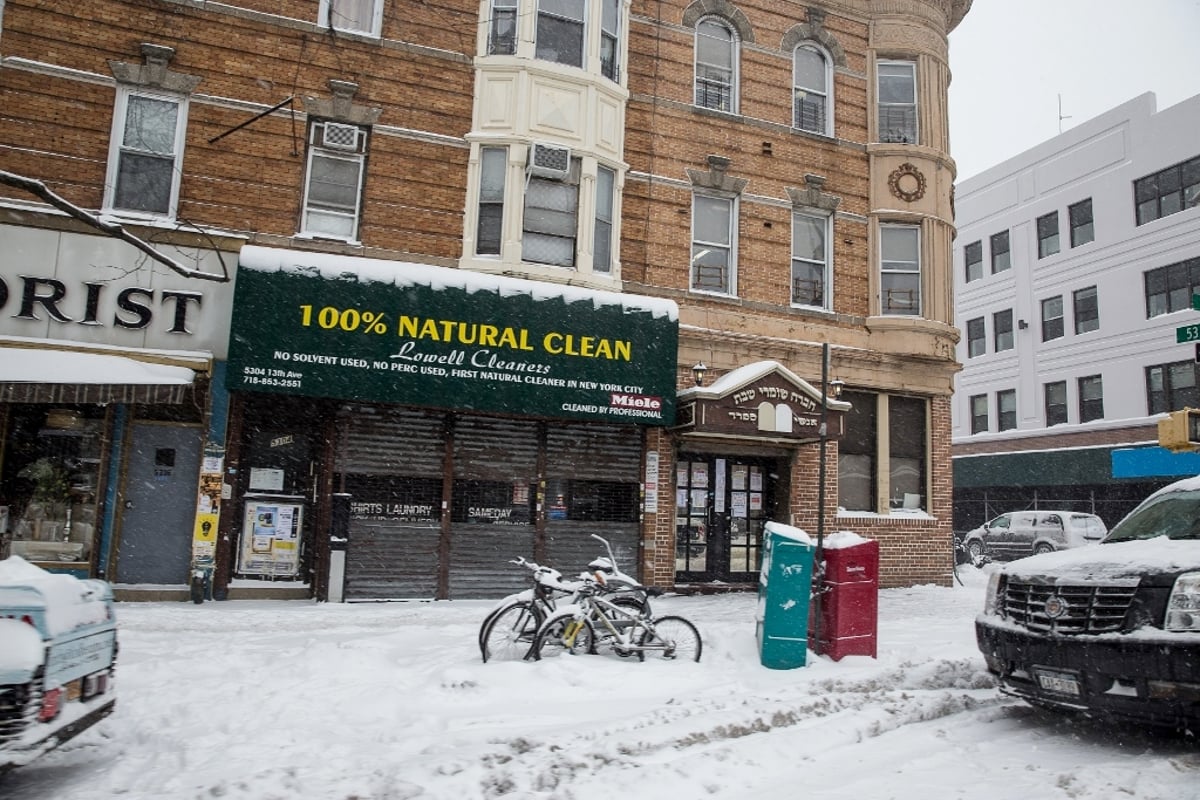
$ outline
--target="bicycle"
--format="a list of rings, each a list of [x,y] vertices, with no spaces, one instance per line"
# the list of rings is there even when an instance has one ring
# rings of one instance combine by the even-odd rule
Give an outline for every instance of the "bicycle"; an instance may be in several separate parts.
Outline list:
[[[576,602],[551,614],[541,623],[526,658],[536,660],[566,654],[597,653],[602,648],[609,648],[620,657],[636,656],[639,661],[644,661],[648,652],[667,660],[684,660],[699,661],[702,653],[702,642],[699,632],[691,622],[677,615],[667,615],[652,620],[649,610],[635,610],[605,597],[605,580],[602,573],[597,573],[584,580],[576,592]],[[649,592],[651,587],[641,587]]]

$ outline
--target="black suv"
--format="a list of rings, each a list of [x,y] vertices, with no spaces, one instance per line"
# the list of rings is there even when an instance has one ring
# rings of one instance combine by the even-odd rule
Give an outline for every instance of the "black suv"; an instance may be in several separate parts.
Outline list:
[[[1113,529],[1099,545],[1034,556],[1008,564],[991,574],[983,613],[976,620],[977,641],[990,671],[1000,678],[1002,690],[1037,705],[1200,732],[1200,478],[1188,478],[1152,494]]]

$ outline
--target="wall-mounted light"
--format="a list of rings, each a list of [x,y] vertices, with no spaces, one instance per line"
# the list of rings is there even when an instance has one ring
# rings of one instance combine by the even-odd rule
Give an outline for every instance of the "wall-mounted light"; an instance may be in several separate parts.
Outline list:
[[[703,361],[698,361],[692,368],[692,372],[695,384],[698,386],[703,386],[705,377],[708,370],[708,368]]]
[[[836,378],[828,382],[828,386],[831,396],[835,399],[839,399],[845,386],[845,382]]]
[[[1021,319],[1018,322],[1018,328],[1022,330],[1026,329],[1030,326],[1028,324],[1025,320]]]

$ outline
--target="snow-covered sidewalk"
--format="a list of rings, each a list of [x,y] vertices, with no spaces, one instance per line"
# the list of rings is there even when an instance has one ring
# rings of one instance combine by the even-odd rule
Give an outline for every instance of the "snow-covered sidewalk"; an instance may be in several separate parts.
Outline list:
[[[480,663],[475,634],[490,602],[317,604],[305,601],[121,604],[117,712],[60,750],[0,781],[0,795],[8,800],[214,798],[237,800],[472,800],[480,798],[793,800],[799,798],[1019,800],[1200,797],[1200,749],[1192,742],[1066,721],[998,695],[975,646],[973,626],[987,576],[967,567],[964,586],[884,590],[880,596],[879,657],[816,658],[805,668],[775,672],[759,666],[753,594],[661,598],[655,611],[682,614],[695,622],[704,636],[704,658],[698,663],[639,662],[612,656],[566,657],[540,663]]]

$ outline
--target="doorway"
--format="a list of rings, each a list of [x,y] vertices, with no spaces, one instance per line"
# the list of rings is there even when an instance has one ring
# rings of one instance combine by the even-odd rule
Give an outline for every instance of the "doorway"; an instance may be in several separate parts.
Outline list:
[[[132,426],[126,476],[124,486],[121,534],[117,552],[116,575],[119,583],[184,584],[188,582],[199,473],[202,432],[199,426],[183,426],[151,422],[137,422]]]
[[[780,459],[684,453],[679,456],[676,468],[676,581],[680,583],[717,581],[739,583],[756,582],[761,562],[761,547],[764,524],[773,517],[781,467]]]

